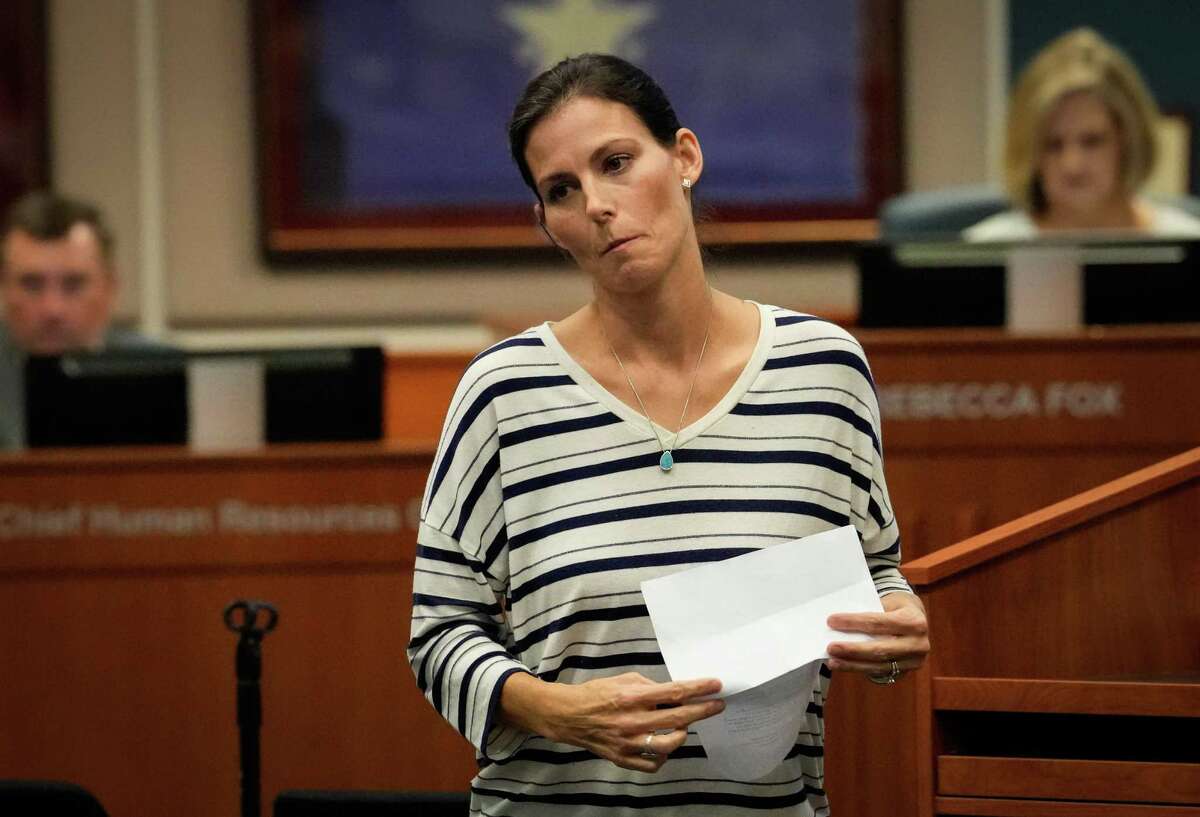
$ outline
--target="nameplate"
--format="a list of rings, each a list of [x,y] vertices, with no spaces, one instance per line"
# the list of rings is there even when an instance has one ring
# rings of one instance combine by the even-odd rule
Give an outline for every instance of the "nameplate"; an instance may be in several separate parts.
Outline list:
[[[0,503],[0,540],[94,537],[185,538],[219,535],[264,536],[292,536],[367,535],[397,533],[412,525],[406,524],[406,510],[397,504],[363,504],[347,503],[320,505],[291,504],[283,505],[257,504],[230,498],[209,505],[189,506],[145,506],[110,503],[91,504],[71,503],[61,505]]]
[[[1119,419],[1124,416],[1124,386],[1122,382],[1060,381],[1039,384],[1020,381],[969,382],[931,382],[897,383],[879,386],[880,411],[884,420],[897,422],[938,420],[987,422],[1020,418],[1059,418],[1080,420]]]

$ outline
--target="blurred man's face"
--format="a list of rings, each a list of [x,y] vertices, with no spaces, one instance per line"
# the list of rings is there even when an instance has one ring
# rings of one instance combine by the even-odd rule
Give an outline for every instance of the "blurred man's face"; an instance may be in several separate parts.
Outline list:
[[[17,344],[31,354],[54,354],[98,347],[110,322],[117,286],[112,271],[104,261],[99,243],[91,227],[81,223],[75,225],[63,238],[42,241],[19,229],[13,230],[4,238],[2,278],[0,282],[7,326]]]

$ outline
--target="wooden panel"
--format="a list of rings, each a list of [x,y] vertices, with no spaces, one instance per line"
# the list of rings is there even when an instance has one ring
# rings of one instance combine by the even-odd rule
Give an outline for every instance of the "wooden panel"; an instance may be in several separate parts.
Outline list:
[[[1016,553],[991,561],[932,588],[938,610],[954,611],[948,616],[931,615],[930,625],[939,676],[970,676],[990,678],[1052,678],[1094,680],[1159,680],[1200,676],[1200,653],[1195,644],[1200,627],[1200,549],[1195,548],[1195,532],[1200,524],[1200,479],[1172,489],[1152,502],[1142,503],[1029,546]]]
[[[386,365],[384,399],[384,439],[432,444],[438,440],[449,404],[461,375],[474,356],[468,353],[447,352],[434,354],[407,354],[389,353]]]
[[[1181,373],[1193,371],[1200,346],[1200,329],[1151,327],[1092,330],[1073,335],[1027,336],[980,330],[858,331],[879,388],[887,450],[894,452],[908,449],[996,451],[1011,448],[1052,450],[1100,448],[1190,447],[1200,441],[1200,417],[1187,402],[1171,396],[1167,389],[1195,387],[1178,379]]]
[[[1200,717],[1200,678],[1190,683],[1107,682],[1093,681],[1055,681],[1024,678],[1018,679],[940,677],[933,679],[933,709],[952,710],[1146,716]]]
[[[1090,331],[1077,335],[1034,337],[979,330],[855,331],[869,358],[880,392],[888,456],[909,452],[969,452],[973,456],[1045,451],[1051,457],[1096,450],[1174,452],[1200,443],[1200,418],[1181,389],[1194,388],[1189,380],[1178,380],[1179,373],[1191,371],[1200,349],[1200,329],[1183,327],[1128,328]],[[388,353],[387,427],[389,439],[435,440],[455,384],[473,355],[455,352],[410,354]],[[500,335],[523,330],[532,322],[525,318],[502,325]],[[1169,395],[1163,392],[1169,382],[1176,391]]]
[[[219,567],[339,562],[347,564],[411,562],[420,499],[431,460],[430,450],[364,444],[319,446],[279,446],[262,454],[194,455],[182,449],[46,453],[0,456],[4,493],[0,503],[0,573],[46,570],[194,567]]]
[[[968,757],[942,755],[937,758],[938,792],[943,795],[967,795],[981,797],[1006,797],[1099,800],[1110,802],[1129,802],[1191,804],[1200,803],[1200,764],[1045,759]]]
[[[934,701],[919,702],[918,724],[933,724],[932,752],[918,756],[917,779],[936,773],[938,795],[921,804],[921,815],[944,814],[1051,817],[1153,813],[1148,804],[1174,804],[1171,809],[1200,805],[1200,764],[1192,762],[1192,752],[1169,758],[1152,738],[1123,745],[1122,760],[1057,760],[1073,754],[1068,741],[1018,740],[1021,750],[1045,749],[1045,756],[1023,758],[1001,749],[988,752],[989,731],[970,726],[971,711],[1051,712],[1049,720],[1071,713],[1169,717],[1171,732],[1183,735],[1188,727],[1179,719],[1196,714],[1200,664],[1195,635],[1200,631],[1200,555],[1193,532],[1200,521],[1200,476],[1193,467],[1199,451],[1181,457],[924,558],[905,567],[928,605],[933,651],[927,669],[931,698],[964,714],[934,714]],[[1003,757],[971,757],[949,754],[956,744],[973,755],[1007,755]],[[1096,801],[1094,810],[1049,800]],[[1130,800],[1129,810],[1100,806]],[[1139,727],[1149,736],[1157,727],[1143,720]]]
[[[239,789],[234,665],[236,638],[221,622],[222,607],[237,597],[272,600],[280,610],[280,626],[264,640],[262,760],[264,804],[283,788],[465,789],[474,771],[473,751],[420,696],[405,658],[415,536],[409,505],[419,499],[432,454],[377,446],[275,448],[256,454],[198,457],[179,451],[49,453],[0,459],[0,654],[7,658],[0,698],[0,778],[67,778],[93,789],[113,815],[164,814],[217,817],[236,813]],[[305,529],[317,515],[277,515],[283,527],[232,531],[220,525],[220,504],[232,500],[257,508],[308,509],[351,505],[377,508],[374,517],[337,516],[332,529]],[[115,536],[93,529],[95,508],[110,508],[132,520],[142,508],[185,507],[209,512],[211,531],[175,527]],[[13,531],[23,507],[61,508],[65,496],[79,507],[80,526],[63,530]]]
[[[894,685],[883,687],[871,683],[857,673],[835,673],[825,710],[826,769],[835,771],[825,782],[831,805],[841,813],[853,815],[894,814],[913,814],[918,804],[917,780],[912,771],[916,764],[915,737],[916,729],[914,696],[919,690],[911,673],[904,676]],[[890,737],[879,740],[881,729]]]
[[[932,714],[932,677],[934,662],[927,660],[920,669],[913,673],[914,682],[917,688],[915,697],[916,715],[916,724],[913,766],[918,789],[917,817],[933,817],[932,803],[936,790],[933,765],[928,761],[943,752],[943,739],[939,731],[935,729]],[[927,614],[934,615],[933,608],[926,604]]]
[[[1095,803],[1072,801],[1017,800],[949,797],[937,797],[935,803],[937,815],[968,815],[972,817],[1200,817],[1200,807],[1162,805]]]
[[[880,389],[888,483],[905,545],[905,559],[913,559],[1200,443],[1200,414],[1187,408],[1200,398],[1193,381],[1179,374],[1191,371],[1200,352],[1200,329],[1185,327],[1128,328],[1090,331],[1076,336],[1029,337],[982,330],[858,331]],[[389,354],[385,428],[388,439],[436,441],[455,385],[471,356],[465,353],[427,354]],[[499,335],[511,334],[541,320],[528,317],[498,325]],[[1163,394],[1165,383],[1173,383],[1174,395]]]
[[[894,451],[885,426],[886,476],[893,507],[899,520],[905,564],[965,539],[1177,453],[1179,449],[1095,450],[1025,450],[1014,447],[1006,451]]]
[[[941,549],[937,553],[906,563],[906,573],[912,582],[925,586],[931,585],[949,576],[1036,542],[1112,511],[1126,508],[1163,490],[1200,477],[1200,448],[1195,448],[1033,512],[982,534]]]
[[[905,559],[913,559],[1200,444],[1200,415],[1188,407],[1200,394],[1179,400],[1164,394],[1165,383],[1182,383],[1185,390],[1199,388],[1184,374],[1193,371],[1200,354],[1200,329],[1152,327],[1093,330],[1077,335],[1029,337],[982,330],[858,331],[879,388],[888,484],[901,529]]]

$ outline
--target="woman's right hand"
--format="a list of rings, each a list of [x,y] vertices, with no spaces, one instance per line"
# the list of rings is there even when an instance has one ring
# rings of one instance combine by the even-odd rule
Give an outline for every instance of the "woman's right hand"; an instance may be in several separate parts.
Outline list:
[[[621,767],[646,772],[656,772],[687,739],[687,725],[722,712],[725,706],[721,699],[695,700],[719,692],[722,684],[713,678],[660,684],[634,672],[573,685],[544,682],[531,675],[513,674],[507,679],[501,693],[501,717],[506,722],[555,741],[578,746]]]

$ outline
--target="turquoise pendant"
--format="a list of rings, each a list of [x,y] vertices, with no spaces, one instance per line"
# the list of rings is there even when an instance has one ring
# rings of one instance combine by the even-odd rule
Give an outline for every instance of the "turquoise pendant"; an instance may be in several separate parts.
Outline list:
[[[659,464],[661,469],[665,472],[671,470],[674,464],[673,456],[671,450],[664,450],[660,458]]]

